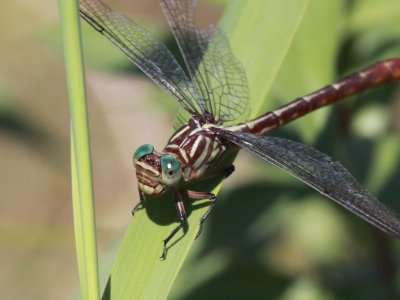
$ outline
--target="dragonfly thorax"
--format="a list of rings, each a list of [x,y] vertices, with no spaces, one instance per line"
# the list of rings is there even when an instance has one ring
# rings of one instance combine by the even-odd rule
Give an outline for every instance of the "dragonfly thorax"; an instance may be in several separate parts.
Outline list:
[[[221,141],[216,130],[212,130],[218,126],[208,123],[204,124],[195,119],[191,119],[187,124],[177,129],[162,152],[155,151],[153,146],[147,144],[143,145],[136,150],[133,158],[133,162],[136,169],[136,174],[138,181],[139,189],[144,193],[151,196],[155,196],[163,194],[170,187],[178,187],[180,184],[192,182],[202,178],[205,174],[209,174],[210,169],[215,169],[217,160],[226,152],[226,146]]]

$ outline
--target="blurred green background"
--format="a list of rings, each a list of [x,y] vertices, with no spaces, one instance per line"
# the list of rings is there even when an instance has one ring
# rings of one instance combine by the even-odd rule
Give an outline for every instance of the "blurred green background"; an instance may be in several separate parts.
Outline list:
[[[400,243],[379,232],[363,221],[282,172],[242,152],[236,163],[237,171],[225,182],[216,207],[173,288],[171,299],[329,299],[400,299]],[[0,50],[0,125],[1,154],[0,159],[0,253],[2,269],[0,276],[0,297],[4,299],[56,299],[74,297],[78,280],[72,227],[69,155],[69,125],[60,31],[56,1],[45,0],[38,2],[17,0],[0,6],[0,33],[2,38]],[[84,43],[86,56],[100,264],[103,278],[107,278],[121,238],[131,220],[130,209],[138,200],[136,182],[131,157],[134,150],[143,143],[150,143],[160,150],[169,136],[177,106],[135,68],[104,39],[84,25]],[[323,3],[313,0],[309,18],[306,16],[264,109],[270,109],[329,83],[320,78],[336,78],[381,59],[400,55],[400,4],[398,0],[330,0]],[[400,213],[400,86],[393,84],[366,93],[279,130],[275,134],[307,143],[339,160],[381,200]],[[156,0],[108,1],[116,8],[157,33],[169,45],[174,45]],[[216,23],[222,14],[224,1],[200,1],[198,20],[200,25]],[[325,10],[331,2],[335,2],[335,10]],[[328,15],[331,26],[324,26]]]

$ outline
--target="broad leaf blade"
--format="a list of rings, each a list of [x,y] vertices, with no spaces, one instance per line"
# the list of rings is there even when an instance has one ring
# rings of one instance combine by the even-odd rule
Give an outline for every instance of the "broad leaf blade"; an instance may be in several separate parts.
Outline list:
[[[269,101],[264,102],[264,111],[270,110],[287,103],[296,98],[305,95],[333,82],[337,78],[336,69],[336,62],[339,50],[343,20],[343,1],[324,1],[312,0],[310,4],[282,67],[275,81],[271,92],[268,97]],[[294,129],[309,141],[312,141],[324,127],[328,110],[322,109],[308,115],[289,125],[289,128]]]
[[[126,235],[111,274],[103,299],[161,299],[166,298],[194,240],[195,235],[198,229],[198,222],[207,207],[196,208],[187,204],[189,212],[188,225],[186,234],[179,233],[170,244],[166,261],[159,260],[162,248],[162,241],[176,225],[177,218],[172,198],[167,195],[165,197],[146,200],[146,210],[140,210],[135,217]],[[233,51],[245,67],[249,81],[250,91],[250,98],[253,116],[257,115],[258,108],[261,107],[260,99],[265,99],[288,51],[304,12],[308,4],[308,0],[294,1],[288,0],[280,1],[268,0],[252,1],[232,1],[227,9],[222,22],[222,26],[230,38]],[[208,230],[206,221],[204,230]],[[218,188],[212,191],[218,193]]]

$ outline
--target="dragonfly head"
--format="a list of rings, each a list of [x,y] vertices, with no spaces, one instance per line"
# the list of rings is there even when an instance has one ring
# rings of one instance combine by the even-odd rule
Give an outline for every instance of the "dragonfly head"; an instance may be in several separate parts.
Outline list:
[[[163,194],[168,187],[176,186],[179,184],[182,177],[182,171],[181,166],[177,158],[172,155],[159,153],[155,151],[153,145],[146,144],[139,147],[135,152],[133,158],[133,163],[136,169],[136,174],[138,181],[138,185],[140,190],[147,195],[156,196]]]

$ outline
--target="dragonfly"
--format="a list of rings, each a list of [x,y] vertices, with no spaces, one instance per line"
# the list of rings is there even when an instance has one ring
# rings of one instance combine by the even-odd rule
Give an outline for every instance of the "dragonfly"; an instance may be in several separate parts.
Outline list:
[[[233,152],[243,149],[284,170],[389,235],[400,239],[400,218],[376,198],[365,188],[339,163],[320,151],[301,143],[267,135],[278,128],[311,112],[377,86],[400,80],[400,57],[378,62],[314,92],[294,100],[247,122],[239,122],[248,112],[248,86],[244,68],[232,52],[227,36],[217,26],[199,30],[194,23],[196,0],[158,0],[178,45],[186,68],[181,66],[165,45],[154,35],[127,17],[113,10],[100,0],[80,0],[80,14],[93,28],[105,36],[151,79],[175,100],[190,116],[189,120],[174,132],[162,151],[157,151],[152,145],[144,144],[135,151],[133,158],[139,190],[140,202],[132,209],[132,215],[152,197],[160,196],[168,190],[172,193],[179,223],[163,241],[162,259],[166,259],[168,242],[185,226],[187,219],[184,202],[208,199],[209,206],[200,220],[196,238],[200,235],[205,221],[216,204],[218,198],[213,193],[190,189],[190,183],[217,178],[228,177],[234,170],[234,165],[224,166],[220,162]]]

